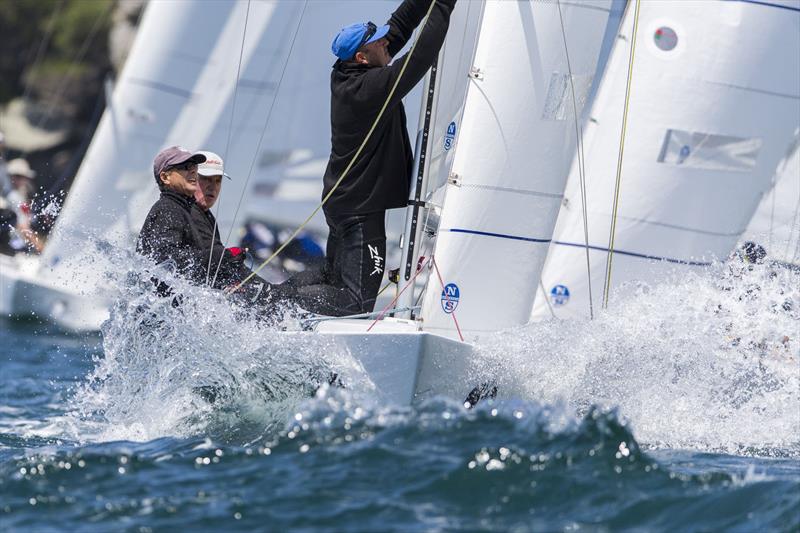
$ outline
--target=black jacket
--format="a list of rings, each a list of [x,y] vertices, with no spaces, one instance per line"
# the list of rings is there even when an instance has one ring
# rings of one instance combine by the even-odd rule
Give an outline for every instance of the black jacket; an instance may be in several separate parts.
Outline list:
[[[345,178],[325,205],[325,212],[337,215],[366,214],[407,205],[413,161],[413,149],[408,137],[405,111],[401,100],[424,76],[435,60],[444,41],[456,0],[437,0],[427,22],[420,34],[414,53],[410,59],[407,54],[385,67],[372,67],[348,61],[338,61],[334,64],[331,79],[331,154],[324,178],[323,197],[327,195],[344,171],[366,136],[399,75],[403,65],[408,61],[408,65],[382,118],[366,146]],[[392,57],[401,50],[424,17],[432,0],[405,0],[389,19],[389,53]]]
[[[214,257],[223,256],[223,262],[219,267],[219,272],[217,272],[217,263],[211,264],[210,280],[214,280],[216,271],[216,281],[214,287],[219,288],[224,288],[240,282],[249,276],[253,272],[243,265],[243,260],[236,260],[228,254],[220,238],[219,229],[214,216],[210,210],[203,210],[196,202],[191,209],[192,224],[198,237],[199,243],[207,259],[212,247],[214,251]],[[256,276],[252,282],[262,282],[261,278]]]
[[[192,209],[195,204],[194,198],[187,197],[169,190],[162,190],[160,198],[151,208],[140,232],[137,244],[137,251],[157,263],[161,263],[170,260],[175,262],[178,274],[197,284],[204,284],[209,261],[209,248],[205,245],[202,233],[192,215]],[[220,258],[224,253],[224,248],[215,248],[211,258],[212,269],[215,268]]]

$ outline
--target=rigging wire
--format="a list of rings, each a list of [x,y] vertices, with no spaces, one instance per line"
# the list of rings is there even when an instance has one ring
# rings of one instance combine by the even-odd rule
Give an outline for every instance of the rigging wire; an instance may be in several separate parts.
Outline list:
[[[568,49],[568,45],[560,0],[557,0],[557,4],[562,35],[570,83],[571,94],[573,107],[573,114],[576,136],[576,142],[583,221],[587,275],[589,299],[589,307],[590,319],[594,319],[593,306],[592,281],[589,251],[589,237],[588,230],[586,190],[585,167],[585,162],[583,152],[583,144],[582,129],[579,124],[577,103],[574,85],[574,81]],[[545,291],[544,295],[546,300],[548,298]],[[551,307],[550,312],[555,316]],[[548,299],[548,306],[551,306]],[[542,285],[541,278],[540,285]]]
[[[231,139],[231,135],[235,114],[243,55],[244,47],[246,40],[246,35],[250,12],[251,0],[248,0],[245,16],[244,25],[237,67],[237,71],[235,81],[233,99],[226,144],[223,160],[227,159]],[[205,285],[209,285],[209,281],[214,247],[212,246],[209,251],[209,256],[207,268]],[[212,239],[217,231],[217,218],[214,216],[214,226],[212,230]],[[221,197],[221,188],[219,195]]]
[[[322,208],[327,202],[348,174],[370,139],[388,106],[405,72],[407,66],[416,48],[420,32],[414,40],[402,66],[398,76],[376,118],[358,149],[341,175],[330,190],[312,212],[284,242],[254,271],[238,284],[229,290],[229,294],[233,293],[255,276],[285,249]],[[437,1],[432,0],[421,25],[423,29]]]
[[[248,185],[253,173],[255,167],[255,163],[261,148],[279,93],[299,33],[309,0],[305,0],[290,45],[286,58],[279,77],[274,96],[270,105],[249,169],[237,203],[232,220],[236,220]],[[231,290],[231,293],[237,289],[256,274],[267,263],[265,263]],[[213,278],[212,285],[215,283],[222,263],[222,256],[220,256]],[[301,228],[298,228],[297,232],[284,242],[280,249],[281,251],[299,232]],[[226,243],[230,238],[233,228],[232,224],[226,236]]]
[[[611,285],[612,263],[619,201],[621,178],[628,113],[630,104],[630,96],[639,18],[640,0],[636,0],[634,8],[634,17],[626,85],[619,151],[618,156],[610,232],[603,295],[603,309],[607,309]]]

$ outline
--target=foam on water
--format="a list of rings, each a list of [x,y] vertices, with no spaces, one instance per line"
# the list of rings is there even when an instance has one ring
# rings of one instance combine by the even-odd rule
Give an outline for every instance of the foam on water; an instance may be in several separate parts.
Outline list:
[[[583,415],[593,406],[618,407],[622,416],[631,422],[639,441],[649,446],[763,454],[774,452],[800,455],[800,274],[791,270],[729,262],[699,273],[685,274],[657,286],[624,287],[594,321],[549,321],[479,338],[476,360],[472,362],[475,374],[495,377],[504,398],[514,397],[538,403],[561,404]],[[374,388],[345,347],[303,330],[289,308],[280,321],[268,325],[218,292],[187,284],[163,267],[154,267],[136,255],[118,254],[118,275],[109,280],[120,289],[117,300],[103,329],[103,356],[97,358],[94,370],[75,394],[69,422],[58,422],[66,437],[77,441],[148,440],[165,436],[220,435],[241,442],[283,426],[303,399],[307,399],[335,372],[363,404]],[[151,293],[151,275],[168,282],[181,297],[180,306]],[[207,401],[204,392],[212,391],[214,402]]]
[[[348,373],[348,379],[367,387],[369,383],[361,377],[360,368],[346,350],[317,336],[301,331],[291,309],[285,309],[281,319],[268,324],[258,319],[253,312],[230,301],[221,292],[191,285],[173,275],[168,268],[148,266],[141,258],[131,257],[134,266],[118,284],[120,293],[107,321],[102,326],[104,356],[96,360],[96,367],[74,398],[74,418],[80,419],[79,433],[71,436],[77,440],[149,440],[164,436],[190,436],[218,429],[224,433],[245,426],[268,427],[278,422],[282,425],[289,411],[301,399],[309,396],[334,373]],[[172,298],[161,298],[152,293],[151,274],[168,283],[180,297],[179,305]]]
[[[548,402],[563,401],[580,412],[595,404],[616,406],[632,423],[639,441],[654,446],[691,448],[739,453],[800,453],[800,274],[786,269],[729,262],[700,273],[685,275],[654,287],[626,287],[594,321],[549,321],[482,338],[475,369],[495,376],[500,388],[522,397]]]

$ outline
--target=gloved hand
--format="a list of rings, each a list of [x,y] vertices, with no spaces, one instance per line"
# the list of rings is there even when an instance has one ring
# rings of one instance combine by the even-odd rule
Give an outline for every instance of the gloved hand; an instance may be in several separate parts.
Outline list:
[[[236,262],[244,262],[246,258],[247,250],[246,248],[236,247],[229,247],[231,248],[226,248],[224,254],[226,259]]]

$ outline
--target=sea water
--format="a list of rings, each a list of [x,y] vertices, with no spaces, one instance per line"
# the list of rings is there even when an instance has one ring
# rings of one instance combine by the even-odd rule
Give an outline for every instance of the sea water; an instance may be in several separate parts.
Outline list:
[[[592,321],[548,321],[480,338],[474,366],[475,375],[490,376],[501,394],[468,410],[458,401],[439,397],[412,407],[385,404],[348,353],[303,333],[290,314],[270,326],[211,291],[173,284],[185,295],[178,306],[144,291],[146,276],[128,273],[118,281],[117,301],[101,335],[74,337],[31,321],[0,322],[0,531],[164,531],[182,527],[196,530],[464,531],[799,531],[800,519],[800,275],[787,269],[727,264],[651,287],[629,288]],[[326,384],[334,372],[345,388]]]

